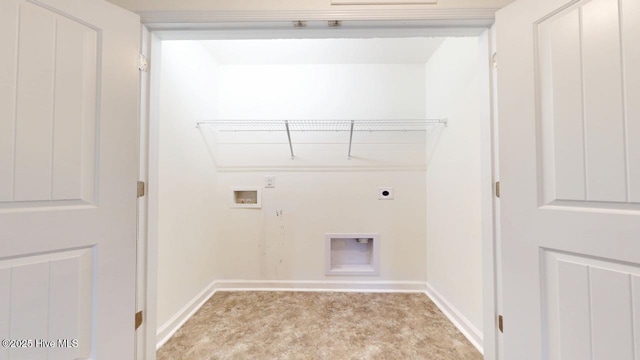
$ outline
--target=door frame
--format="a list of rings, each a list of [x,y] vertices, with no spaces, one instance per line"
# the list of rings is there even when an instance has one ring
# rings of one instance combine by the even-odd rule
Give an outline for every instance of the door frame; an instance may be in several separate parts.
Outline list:
[[[378,30],[380,34],[401,36],[409,30],[415,37],[416,31],[424,32],[424,36],[475,36],[480,40],[481,94],[483,121],[481,134],[482,186],[481,206],[482,210],[483,314],[483,341],[484,359],[500,359],[500,339],[498,335],[497,320],[500,302],[499,275],[499,204],[494,195],[494,184],[498,176],[496,97],[494,86],[495,71],[491,59],[496,50],[493,26],[497,9],[383,10],[369,8],[354,10],[246,11],[224,12],[141,12],[141,54],[145,56],[149,65],[149,72],[141,76],[140,115],[140,180],[146,182],[146,195],[139,201],[138,224],[137,310],[144,310],[144,322],[136,333],[136,360],[155,360],[157,339],[156,330],[158,196],[157,182],[158,176],[158,102],[159,76],[162,40],[227,38],[272,38],[275,33],[283,32],[304,38],[325,36],[336,30],[327,28],[327,20],[353,21],[351,29],[370,36]],[[308,21],[306,30],[292,29],[292,21]]]

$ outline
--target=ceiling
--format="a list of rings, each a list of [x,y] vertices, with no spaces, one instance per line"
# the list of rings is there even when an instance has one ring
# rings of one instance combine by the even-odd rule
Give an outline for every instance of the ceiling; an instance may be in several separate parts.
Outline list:
[[[258,40],[209,40],[200,42],[219,65],[265,65],[288,64],[399,64],[426,63],[446,38],[375,38],[373,39],[280,39]]]

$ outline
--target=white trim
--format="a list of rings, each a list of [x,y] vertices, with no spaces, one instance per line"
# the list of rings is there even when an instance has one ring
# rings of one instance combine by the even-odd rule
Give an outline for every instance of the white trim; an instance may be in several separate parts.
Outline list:
[[[312,280],[304,281],[259,280],[221,280],[215,282],[215,287],[216,291],[285,291],[308,292],[352,292],[399,293],[416,292],[423,293],[426,288],[425,282],[417,281],[325,281],[321,280],[317,281]]]
[[[472,344],[480,353],[483,353],[483,336],[479,329],[478,329],[459,311],[441,295],[429,284],[427,282],[425,293],[443,313],[456,327]]]
[[[433,5],[437,4],[438,0],[331,0],[331,5]]]
[[[419,166],[350,166],[352,167],[344,166],[291,166],[287,167],[283,166],[266,167],[262,166],[219,166],[215,169],[219,172],[370,172],[374,171],[379,172],[423,172],[427,170],[426,166]]]
[[[482,215],[482,253],[483,275],[483,347],[485,358],[489,360],[498,360],[500,356],[498,343],[500,338],[497,328],[499,287],[500,282],[497,275],[499,257],[497,253],[499,207],[498,200],[494,195],[494,184],[498,177],[497,146],[498,136],[494,115],[496,100],[494,91],[496,74],[491,59],[495,50],[495,39],[494,28],[486,30],[480,37],[479,45],[479,65],[482,112],[481,154],[482,158],[482,193],[481,197]]]
[[[228,22],[291,21],[301,20],[310,21],[345,20],[367,20],[371,21],[384,20],[452,20],[456,21],[467,20],[475,21],[479,25],[488,25],[494,21],[497,8],[452,8],[448,9],[361,9],[339,10],[282,10],[260,11],[138,11],[142,24],[162,24],[177,23],[182,24]]]
[[[490,24],[481,25],[465,23],[460,23],[456,26],[448,25],[439,21],[424,22],[399,20],[397,21],[358,21],[356,26],[345,26],[338,28],[314,27],[313,24],[303,29],[293,29],[290,22],[252,23],[255,27],[250,30],[237,23],[170,24],[158,24],[146,25],[154,29],[154,33],[163,40],[228,40],[251,39],[296,39],[361,38],[439,37],[472,37],[479,36]]]
[[[148,317],[149,312],[155,312],[155,303],[151,303],[150,299],[156,300],[152,293],[156,289],[150,287],[149,276],[152,269],[147,262],[156,259],[149,253],[148,230],[148,196],[144,196],[138,199],[137,212],[138,219],[137,228],[138,233],[137,240],[136,295],[136,311],[143,311],[144,320],[140,327],[135,331],[136,350],[135,359],[144,360],[152,359],[147,354],[155,351],[156,340],[155,336],[156,326],[154,316]],[[148,137],[150,77],[148,72],[140,72],[140,89],[139,130],[140,137],[139,144],[139,174],[138,179],[148,184],[148,177],[149,163],[148,158],[149,144]],[[151,56],[150,47],[150,33],[145,26],[141,26],[140,54],[147,58]]]
[[[165,323],[157,329],[157,339],[159,339],[156,346],[156,350],[163,346],[175,333],[179,329],[216,293],[216,282],[214,281],[190,301]]]
[[[159,109],[161,55],[162,42],[156,33],[150,31],[148,48],[150,65],[148,75],[150,83],[147,97],[148,107],[147,140],[148,148],[146,153],[148,170],[147,175],[148,182],[146,187],[147,209],[146,253],[147,259],[147,292],[146,296],[147,306],[145,310],[146,334],[146,358],[137,360],[156,360],[155,348],[158,343],[157,326],[158,247],[159,227],[159,190],[158,186],[159,172]]]

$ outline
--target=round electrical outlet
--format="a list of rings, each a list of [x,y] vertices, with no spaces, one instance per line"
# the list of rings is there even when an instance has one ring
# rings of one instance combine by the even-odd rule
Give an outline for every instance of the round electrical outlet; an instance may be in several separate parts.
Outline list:
[[[378,191],[378,199],[383,200],[390,200],[394,198],[394,195],[393,188],[379,188]]]

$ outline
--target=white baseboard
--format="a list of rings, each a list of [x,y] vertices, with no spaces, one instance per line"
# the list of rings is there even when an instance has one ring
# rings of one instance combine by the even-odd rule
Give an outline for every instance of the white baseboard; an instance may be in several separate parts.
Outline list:
[[[216,291],[291,291],[324,292],[424,292],[426,289],[426,283],[417,281],[290,281],[268,280],[221,280],[215,282],[215,287]]]
[[[190,301],[165,323],[158,328],[156,337],[157,341],[156,350],[163,346],[175,333],[179,329],[184,325],[184,323],[204,305],[216,291],[215,286],[216,282],[214,281]]]
[[[483,336],[481,331],[480,331],[461,313],[441,295],[427,283],[425,293],[458,329],[472,344],[480,353],[483,353]]]

